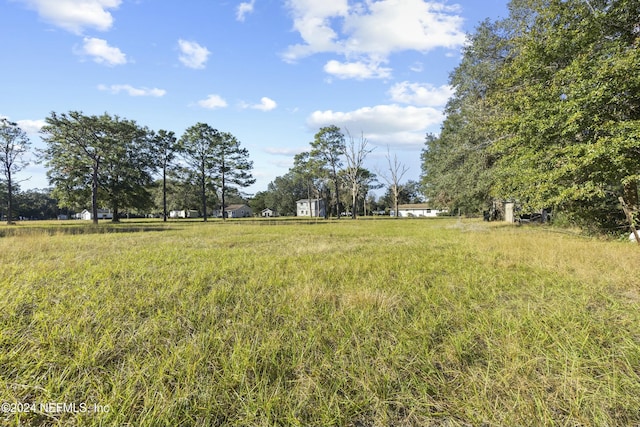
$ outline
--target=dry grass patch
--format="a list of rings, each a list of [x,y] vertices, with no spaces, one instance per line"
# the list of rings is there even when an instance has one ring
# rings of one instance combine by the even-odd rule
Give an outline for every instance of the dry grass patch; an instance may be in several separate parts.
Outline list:
[[[632,262],[638,254],[636,246],[560,234],[541,228],[495,226],[475,221],[411,220],[318,222],[310,224],[257,222],[171,223],[164,231],[87,234],[25,233],[0,239],[0,402],[82,402],[108,405],[112,410],[101,413],[2,413],[0,425],[161,425],[196,426],[223,425],[428,425],[468,426],[473,425],[634,425],[640,423],[640,329],[639,290]]]

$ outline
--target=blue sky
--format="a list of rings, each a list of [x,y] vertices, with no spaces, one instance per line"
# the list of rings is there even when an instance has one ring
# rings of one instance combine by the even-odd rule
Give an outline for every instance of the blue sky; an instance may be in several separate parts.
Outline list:
[[[507,16],[507,0],[250,0],[244,1],[180,0],[0,0],[0,39],[4,48],[0,70],[0,115],[19,123],[30,135],[34,147],[43,147],[37,132],[51,112],[83,111],[86,115],[107,113],[133,120],[154,130],[167,129],[179,136],[190,126],[200,121],[235,135],[249,151],[257,183],[245,191],[252,193],[266,189],[269,182],[287,172],[296,153],[306,151],[320,127],[335,124],[358,138],[362,134],[375,149],[366,165],[373,171],[386,169],[386,147],[410,168],[404,179],[418,179],[425,132],[439,133],[443,108],[451,92],[447,77],[459,62],[464,39],[485,18],[495,19]],[[19,174],[22,188],[43,188],[49,186],[42,165],[32,165]]]

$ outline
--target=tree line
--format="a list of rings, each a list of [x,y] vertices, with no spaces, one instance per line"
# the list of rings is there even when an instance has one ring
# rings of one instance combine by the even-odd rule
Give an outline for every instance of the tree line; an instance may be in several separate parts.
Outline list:
[[[230,133],[220,131],[205,123],[198,123],[186,129],[180,138],[168,130],[153,131],[130,120],[106,113],[98,116],[71,110],[67,113],[51,112],[40,132],[46,147],[35,152],[37,160],[45,165],[51,189],[22,192],[14,176],[27,164],[22,159],[30,148],[29,138],[17,124],[4,119],[0,122],[1,162],[4,179],[0,181],[0,202],[6,207],[5,216],[10,224],[14,218],[41,219],[56,217],[58,212],[75,212],[90,207],[94,224],[99,220],[98,208],[109,208],[116,222],[122,214],[158,212],[166,222],[169,210],[190,210],[197,206],[205,222],[212,211],[232,203],[248,203],[257,212],[268,207],[283,215],[295,215],[297,199],[322,199],[327,207],[326,216],[341,217],[347,213],[354,218],[359,214],[378,213],[401,203],[423,202],[419,183],[414,181],[400,182],[408,169],[387,151],[388,169],[374,173],[364,166],[366,158],[374,150],[363,135],[357,138],[333,125],[321,128],[310,144],[310,150],[294,156],[294,165],[288,173],[270,183],[268,189],[249,198],[240,191],[255,182],[248,150]],[[387,184],[387,193],[378,200],[369,191],[384,187],[378,176]]]
[[[421,183],[426,196],[451,209],[473,213],[488,209],[495,199],[516,201],[525,212],[553,208],[555,217],[594,231],[616,232],[626,225],[621,200],[638,213],[638,182],[640,175],[640,0],[512,0],[509,4],[509,17],[494,22],[485,20],[470,36],[460,64],[450,75],[450,82],[455,91],[446,108],[446,116],[439,135],[428,134],[422,156],[423,166]]]
[[[257,211],[270,207],[285,216],[296,214],[296,200],[323,200],[325,208],[325,217],[333,217],[365,215],[394,207],[397,213],[399,203],[413,203],[425,201],[420,192],[420,184],[411,180],[402,184],[402,179],[408,168],[387,151],[388,169],[373,172],[365,167],[364,163],[368,155],[374,150],[364,136],[354,137],[346,128],[344,131],[335,125],[323,127],[316,133],[309,149],[294,156],[294,164],[285,175],[278,177],[269,184],[266,191],[258,192],[252,200],[252,208]],[[383,188],[386,183],[387,193],[378,200],[370,191]]]
[[[78,111],[59,114],[52,111],[40,133],[47,147],[36,153],[38,159],[46,165],[48,181],[53,187],[52,191],[42,193],[42,197],[56,200],[58,207],[77,211],[90,205],[94,224],[98,222],[98,207],[107,207],[113,212],[113,220],[118,221],[121,211],[150,211],[156,203],[158,188],[161,194],[162,216],[166,222],[169,196],[173,199],[170,205],[182,209],[190,209],[199,204],[202,216],[207,220],[207,208],[221,205],[222,217],[229,197],[237,198],[240,189],[255,183],[251,171],[253,166],[247,149],[230,133],[217,130],[204,123],[193,125],[178,139],[173,132],[165,130],[154,131],[139,125],[135,121],[109,115],[86,115]],[[7,206],[6,216],[8,224],[13,221],[13,195],[19,188],[13,177],[25,166],[23,158],[31,145],[26,134],[16,123],[3,119],[0,125],[0,164],[2,168]],[[160,182],[154,179],[160,173]]]

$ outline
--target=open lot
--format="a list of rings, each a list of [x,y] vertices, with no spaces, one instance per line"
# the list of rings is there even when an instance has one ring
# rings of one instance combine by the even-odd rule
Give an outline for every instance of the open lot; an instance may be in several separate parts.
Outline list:
[[[95,228],[78,223],[21,224],[11,229],[0,228],[0,424],[12,426],[67,425],[91,426],[328,425],[347,426],[428,425],[528,425],[595,426],[640,424],[640,281],[637,266],[639,248],[628,243],[591,239],[539,227],[514,227],[458,219],[410,220],[379,219],[320,222],[235,221],[219,222],[127,222]]]

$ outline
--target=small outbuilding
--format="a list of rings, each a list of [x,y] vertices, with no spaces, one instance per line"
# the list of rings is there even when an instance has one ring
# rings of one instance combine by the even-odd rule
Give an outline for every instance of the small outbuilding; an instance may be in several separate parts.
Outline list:
[[[261,210],[261,217],[273,217],[277,216],[276,212],[273,210],[269,208],[268,208]]]

